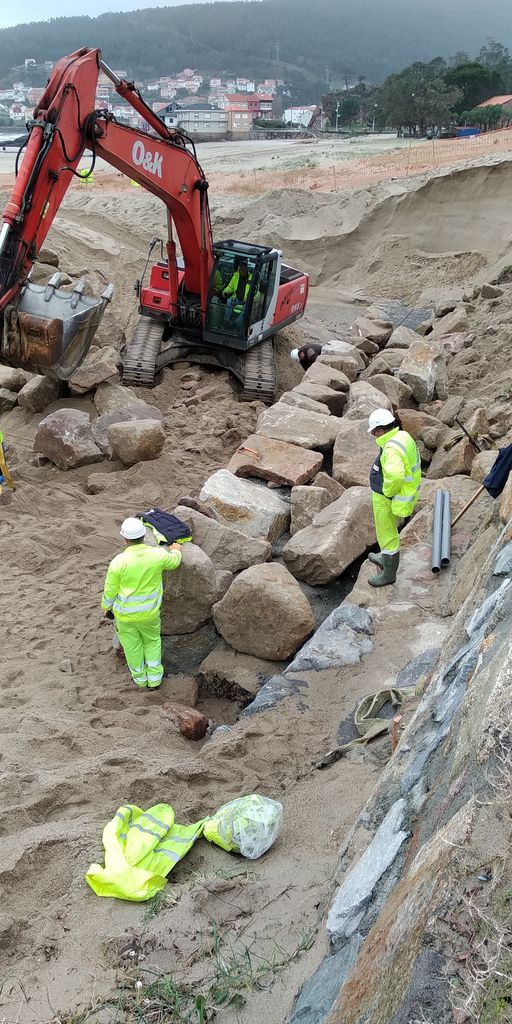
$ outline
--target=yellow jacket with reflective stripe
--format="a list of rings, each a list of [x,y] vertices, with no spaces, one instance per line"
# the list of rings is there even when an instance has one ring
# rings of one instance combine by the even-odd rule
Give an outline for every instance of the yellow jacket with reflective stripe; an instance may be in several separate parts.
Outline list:
[[[394,515],[398,517],[406,517],[411,515],[418,500],[421,481],[421,461],[415,441],[410,434],[397,428],[393,429],[377,438],[377,444],[382,448],[380,463],[383,479],[383,488],[382,492],[385,497],[392,499],[391,508]]]
[[[204,820],[188,825],[179,825],[175,822],[173,808],[167,804],[157,804],[145,811],[134,805],[127,804],[120,807],[113,818],[106,825],[103,832],[103,842],[105,853],[105,867],[92,863],[86,875],[87,882],[98,896],[113,897],[134,901],[148,900],[166,885],[166,877],[173,868],[187,853],[202,833]]]
[[[115,616],[134,622],[144,620],[155,614],[161,606],[163,594],[162,572],[175,569],[181,564],[181,552],[168,550],[161,547],[151,547],[143,543],[128,545],[126,549],[112,560],[107,572],[101,605],[105,611],[113,610]]]
[[[226,296],[236,296],[240,277],[239,271],[236,271],[231,278],[223,293]],[[244,291],[243,299],[239,299],[240,302],[245,302],[248,297],[252,281],[252,274],[249,273]]]

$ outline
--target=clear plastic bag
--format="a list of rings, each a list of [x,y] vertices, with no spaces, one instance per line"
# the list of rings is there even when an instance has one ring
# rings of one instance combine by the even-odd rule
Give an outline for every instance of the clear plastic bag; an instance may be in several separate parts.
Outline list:
[[[230,852],[234,851],[251,860],[259,858],[272,846],[282,829],[283,806],[278,802],[257,793],[234,800],[223,806],[204,824],[204,837]]]

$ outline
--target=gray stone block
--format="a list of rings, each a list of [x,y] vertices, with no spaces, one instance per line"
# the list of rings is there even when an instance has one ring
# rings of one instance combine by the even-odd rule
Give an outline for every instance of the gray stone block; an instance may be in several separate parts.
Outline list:
[[[350,937],[357,929],[362,919],[367,905],[377,884],[395,859],[402,845],[410,834],[402,828],[406,807],[406,800],[400,799],[394,803],[385,817],[370,844],[351,870],[338,890],[327,919],[327,930],[331,943],[335,946],[343,940]]]

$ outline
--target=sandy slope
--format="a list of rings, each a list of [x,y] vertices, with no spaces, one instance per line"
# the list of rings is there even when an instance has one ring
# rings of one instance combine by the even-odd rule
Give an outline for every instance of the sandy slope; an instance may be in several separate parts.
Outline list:
[[[352,711],[357,698],[376,688],[432,638],[414,634],[400,647],[392,634],[359,669],[313,677],[306,711],[274,714],[246,722],[231,760],[215,745],[203,751],[180,738],[158,712],[166,694],[134,694],[124,671],[112,658],[110,629],[100,620],[99,602],[105,567],[118,547],[117,526],[126,513],[154,503],[170,508],[183,492],[196,493],[209,473],[220,466],[255,423],[258,406],[239,406],[235,388],[225,374],[211,374],[212,395],[200,412],[182,409],[178,373],[167,371],[160,386],[148,396],[164,411],[167,441],[161,460],[111,475],[106,491],[93,497],[84,488],[90,468],[63,474],[53,467],[33,465],[30,448],[37,420],[18,410],[0,419],[20,488],[10,503],[1,507],[3,652],[0,697],[0,831],[3,855],[0,864],[0,1019],[36,1024],[109,991],[131,933],[142,933],[148,962],[198,981],[212,966],[202,955],[215,919],[226,937],[247,941],[256,957],[274,957],[277,944],[291,954],[316,925],[330,891],[337,848],[373,784],[380,761],[379,751],[355,754],[324,776],[311,771],[311,761],[332,744],[334,724]],[[320,287],[310,309],[328,326],[342,328],[350,312],[336,300],[351,293],[419,298],[465,282],[505,257],[512,225],[508,195],[509,163],[432,180],[385,186],[355,195],[276,194],[238,206],[231,200],[214,203],[217,237],[235,235],[281,244],[289,260],[309,269]],[[96,899],[82,881],[89,863],[100,855],[102,826],[121,802],[129,800],[146,806],[161,799],[172,801],[180,821],[191,821],[233,796],[256,789],[284,801],[285,835],[270,856],[240,877],[223,878],[239,870],[239,862],[202,844],[178,870],[169,892],[177,899],[148,924],[142,908]],[[118,195],[70,194],[47,242],[61,253],[63,267],[77,273],[87,269],[95,286],[114,279],[117,295],[98,340],[120,342],[137,318],[132,283],[140,271],[148,241],[164,227],[162,207],[138,190]],[[322,934],[314,946],[297,958],[269,992],[254,992],[239,1017],[243,1024],[282,1024],[301,982],[325,951]],[[296,335],[292,332],[278,353],[281,387],[293,382],[294,369],[283,355]]]

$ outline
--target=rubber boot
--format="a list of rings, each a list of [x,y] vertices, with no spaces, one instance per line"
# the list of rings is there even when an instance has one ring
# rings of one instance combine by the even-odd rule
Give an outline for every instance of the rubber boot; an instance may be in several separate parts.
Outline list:
[[[369,580],[369,584],[374,587],[379,587],[394,584],[396,579],[400,556],[399,552],[394,553],[396,554],[382,556],[384,568],[380,574]]]
[[[378,566],[382,569],[384,568],[383,556],[379,553],[375,554],[376,553],[370,553],[368,557],[370,562]]]

